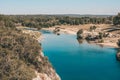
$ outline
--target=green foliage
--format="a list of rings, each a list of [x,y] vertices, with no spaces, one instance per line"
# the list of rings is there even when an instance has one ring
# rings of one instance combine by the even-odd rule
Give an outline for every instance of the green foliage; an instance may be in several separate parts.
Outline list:
[[[83,33],[83,29],[81,29],[76,33],[78,34],[82,34]]]
[[[35,74],[35,70],[41,73],[47,73],[45,74],[50,75],[51,70],[48,68],[52,68],[52,67],[47,58],[42,56],[40,52],[41,52],[41,47],[38,42],[38,41],[32,38],[32,36],[23,33],[19,30],[15,29],[15,27],[11,25],[11,22],[12,20],[8,18],[9,19],[4,18],[7,16],[2,16],[4,15],[0,16],[0,19],[2,23],[0,25],[0,79],[3,80],[31,80],[36,77]]]
[[[27,64],[29,64],[33,65],[36,61],[37,57],[39,54],[40,47],[36,41],[32,39],[29,35],[21,34],[23,33],[12,30],[3,30],[4,32],[1,31],[0,34],[1,34],[0,37],[0,43],[1,41],[0,46],[0,72],[1,70],[0,74],[0,76],[1,74],[0,79],[5,80],[17,80],[15,79],[24,80],[31,80],[34,76],[35,78],[35,73],[33,69],[34,68],[32,68]],[[32,53],[34,52],[38,54],[36,54]]]
[[[116,25],[120,25],[120,12],[118,15],[113,18],[113,24]]]
[[[119,25],[120,23],[120,15],[118,14],[119,15],[112,17],[114,16],[104,17],[73,17],[65,16],[49,15],[16,15],[8,16],[0,15],[0,20],[0,25],[5,24],[6,27],[14,27],[14,25],[19,23],[23,26],[32,27],[40,29],[43,27],[50,27],[58,25],[73,25],[88,24],[111,24],[113,23],[115,25]],[[2,20],[4,20],[4,23],[2,22],[1,21]]]
[[[103,33],[101,32],[99,32],[99,39],[103,39]]]
[[[13,22],[12,22],[8,16],[0,15],[0,27],[2,27],[13,28],[11,29],[15,28],[15,26]]]
[[[91,26],[90,28],[90,32],[91,31],[96,29],[96,26]]]
[[[120,39],[118,39],[117,45],[120,47]]]
[[[82,39],[83,37],[82,38],[83,30],[84,29],[80,29],[77,33],[77,39]]]
[[[17,24],[19,23],[23,26],[38,28],[41,29],[39,28],[46,27],[50,27],[58,25],[73,25],[88,24],[104,24],[102,23],[106,24],[110,24],[112,23],[112,19],[111,15],[110,17],[104,17],[106,18],[100,17],[73,17],[65,16],[49,15],[18,15],[8,16],[6,17],[7,16],[0,15],[0,20],[3,19],[9,22],[6,22],[6,26],[11,26],[13,24]],[[10,21],[7,20],[8,17],[9,19],[10,17]],[[116,23],[116,18],[115,21]],[[5,17],[7,18],[5,18],[3,17]],[[1,21],[0,23],[1,25]]]
[[[1,50],[0,51],[0,79],[3,80],[31,80],[34,76],[35,78],[35,74],[33,69],[26,65],[23,61],[18,59],[18,56],[16,56],[9,50],[3,49]]]

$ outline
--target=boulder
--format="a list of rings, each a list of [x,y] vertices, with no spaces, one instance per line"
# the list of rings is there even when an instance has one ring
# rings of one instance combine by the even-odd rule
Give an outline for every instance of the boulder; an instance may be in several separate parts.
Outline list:
[[[117,60],[120,61],[120,53],[119,51],[116,55]]]

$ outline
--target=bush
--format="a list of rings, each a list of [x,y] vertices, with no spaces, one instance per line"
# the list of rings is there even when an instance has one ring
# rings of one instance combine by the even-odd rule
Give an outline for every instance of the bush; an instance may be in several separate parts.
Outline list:
[[[117,45],[120,47],[120,39],[118,39]]]
[[[42,73],[44,73],[48,75],[48,76],[55,75],[55,72],[50,68],[53,68],[51,64],[49,63],[48,58],[45,57],[41,55],[41,47],[36,39],[34,39],[31,35],[22,33],[22,31],[21,30],[17,30],[13,24],[12,25],[13,21],[7,17],[9,19],[6,19],[6,16],[1,16],[0,14],[0,80],[31,80],[36,77],[35,75],[35,71]],[[51,77],[52,79],[53,80],[57,80],[55,79]],[[34,25],[34,27],[37,26],[39,25]],[[21,21],[22,23],[22,20]]]
[[[103,33],[101,32],[99,32],[99,39],[103,39]]]
[[[104,41],[105,40],[102,39],[98,40],[98,43],[103,43]]]
[[[90,28],[90,32],[91,31],[96,29],[96,26],[91,26]]]
[[[118,13],[118,15],[113,18],[113,24],[116,25],[120,25],[120,13]]]
[[[83,39],[82,35],[83,33],[83,29],[80,29],[77,33],[77,39]]]

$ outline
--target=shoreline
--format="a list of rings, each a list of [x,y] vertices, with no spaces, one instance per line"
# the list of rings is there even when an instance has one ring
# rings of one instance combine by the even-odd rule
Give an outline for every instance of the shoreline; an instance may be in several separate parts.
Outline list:
[[[53,78],[57,80],[61,80],[61,78],[56,71],[51,65],[50,68],[51,69],[49,69],[53,75],[49,75],[45,73],[39,73],[39,72],[35,70],[36,77],[31,80],[42,80],[43,79],[48,80],[52,80]],[[39,44],[43,38],[42,34],[40,34],[42,33],[38,31],[26,30],[23,29],[24,27],[21,29],[22,33],[29,34],[31,37],[32,35],[32,38],[38,41]],[[44,55],[43,50],[39,50],[41,51],[39,52],[42,57],[46,57]],[[40,57],[39,60],[40,61],[41,61]],[[48,59],[49,63],[52,63],[49,61]]]
[[[97,44],[95,45],[105,46],[109,47],[118,48],[117,43],[117,38],[112,39],[114,38],[106,38],[108,39],[103,39],[106,41],[102,43],[94,42],[96,41],[91,41],[91,44]],[[77,35],[76,34],[79,29],[79,27],[75,28],[77,27],[74,28],[73,26],[65,27],[67,26],[61,26],[63,27],[59,26],[60,28],[60,32],[58,33],[64,33],[73,35]],[[42,30],[48,30],[53,32],[56,26],[54,27],[46,28],[42,28]]]
[[[117,44],[115,43],[110,44],[112,43],[95,43],[98,45],[105,46],[109,47],[118,48]]]

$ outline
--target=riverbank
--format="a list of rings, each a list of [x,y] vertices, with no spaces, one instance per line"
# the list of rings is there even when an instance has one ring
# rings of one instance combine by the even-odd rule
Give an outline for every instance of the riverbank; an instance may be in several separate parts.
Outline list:
[[[114,27],[115,26],[104,24],[96,24],[98,25],[92,24],[87,24],[85,25],[73,26],[67,25],[57,26],[48,28],[43,28],[43,30],[47,30],[54,31],[56,27],[58,27],[60,29],[59,33],[65,33],[69,34],[76,35],[76,33],[79,31],[77,30],[83,29],[85,34],[94,34],[92,35],[97,34],[100,32],[103,32],[103,29],[110,28]],[[100,42],[94,41],[90,42],[92,43],[103,46],[107,46],[111,47],[118,48],[117,44],[116,44],[120,36],[119,37],[119,32],[117,31],[113,31],[115,32],[109,32],[110,36],[103,39],[104,41],[105,42]],[[96,26],[96,32],[90,32],[89,30],[91,26]]]
[[[43,33],[44,39],[41,43],[42,43],[42,46],[45,53],[45,55],[47,55],[55,68],[61,77],[62,80],[95,80],[104,79],[111,80],[115,80],[119,79],[119,70],[120,68],[118,66],[119,62],[117,61],[116,60],[116,55],[117,49],[112,48],[108,47],[101,47],[97,45],[91,44],[86,43],[88,42],[84,42],[81,44],[79,44],[75,38],[76,38],[75,35],[62,34],[60,35],[52,34],[52,33],[48,31],[44,31]],[[111,76],[114,71],[115,75]],[[92,71],[96,71],[95,73]],[[61,58],[62,56],[62,60]],[[100,75],[101,73],[101,77]],[[87,78],[86,76],[87,74]],[[96,78],[95,76],[96,74]],[[65,66],[62,66],[63,65]],[[89,74],[90,73],[92,74]]]
[[[43,65],[44,63],[44,68],[43,68],[45,72],[46,73],[42,72],[44,73],[39,72],[36,70],[34,70],[35,72],[36,77],[31,80],[61,80],[60,76],[57,74],[55,70],[52,66],[52,65],[44,55],[43,51],[41,49],[39,52],[38,62],[39,60]],[[26,27],[17,27],[17,29],[23,31],[21,32],[29,35],[34,39],[38,41],[40,43],[42,39],[42,35],[39,31],[35,30],[26,29],[28,28]],[[46,59],[46,63],[45,61]]]

